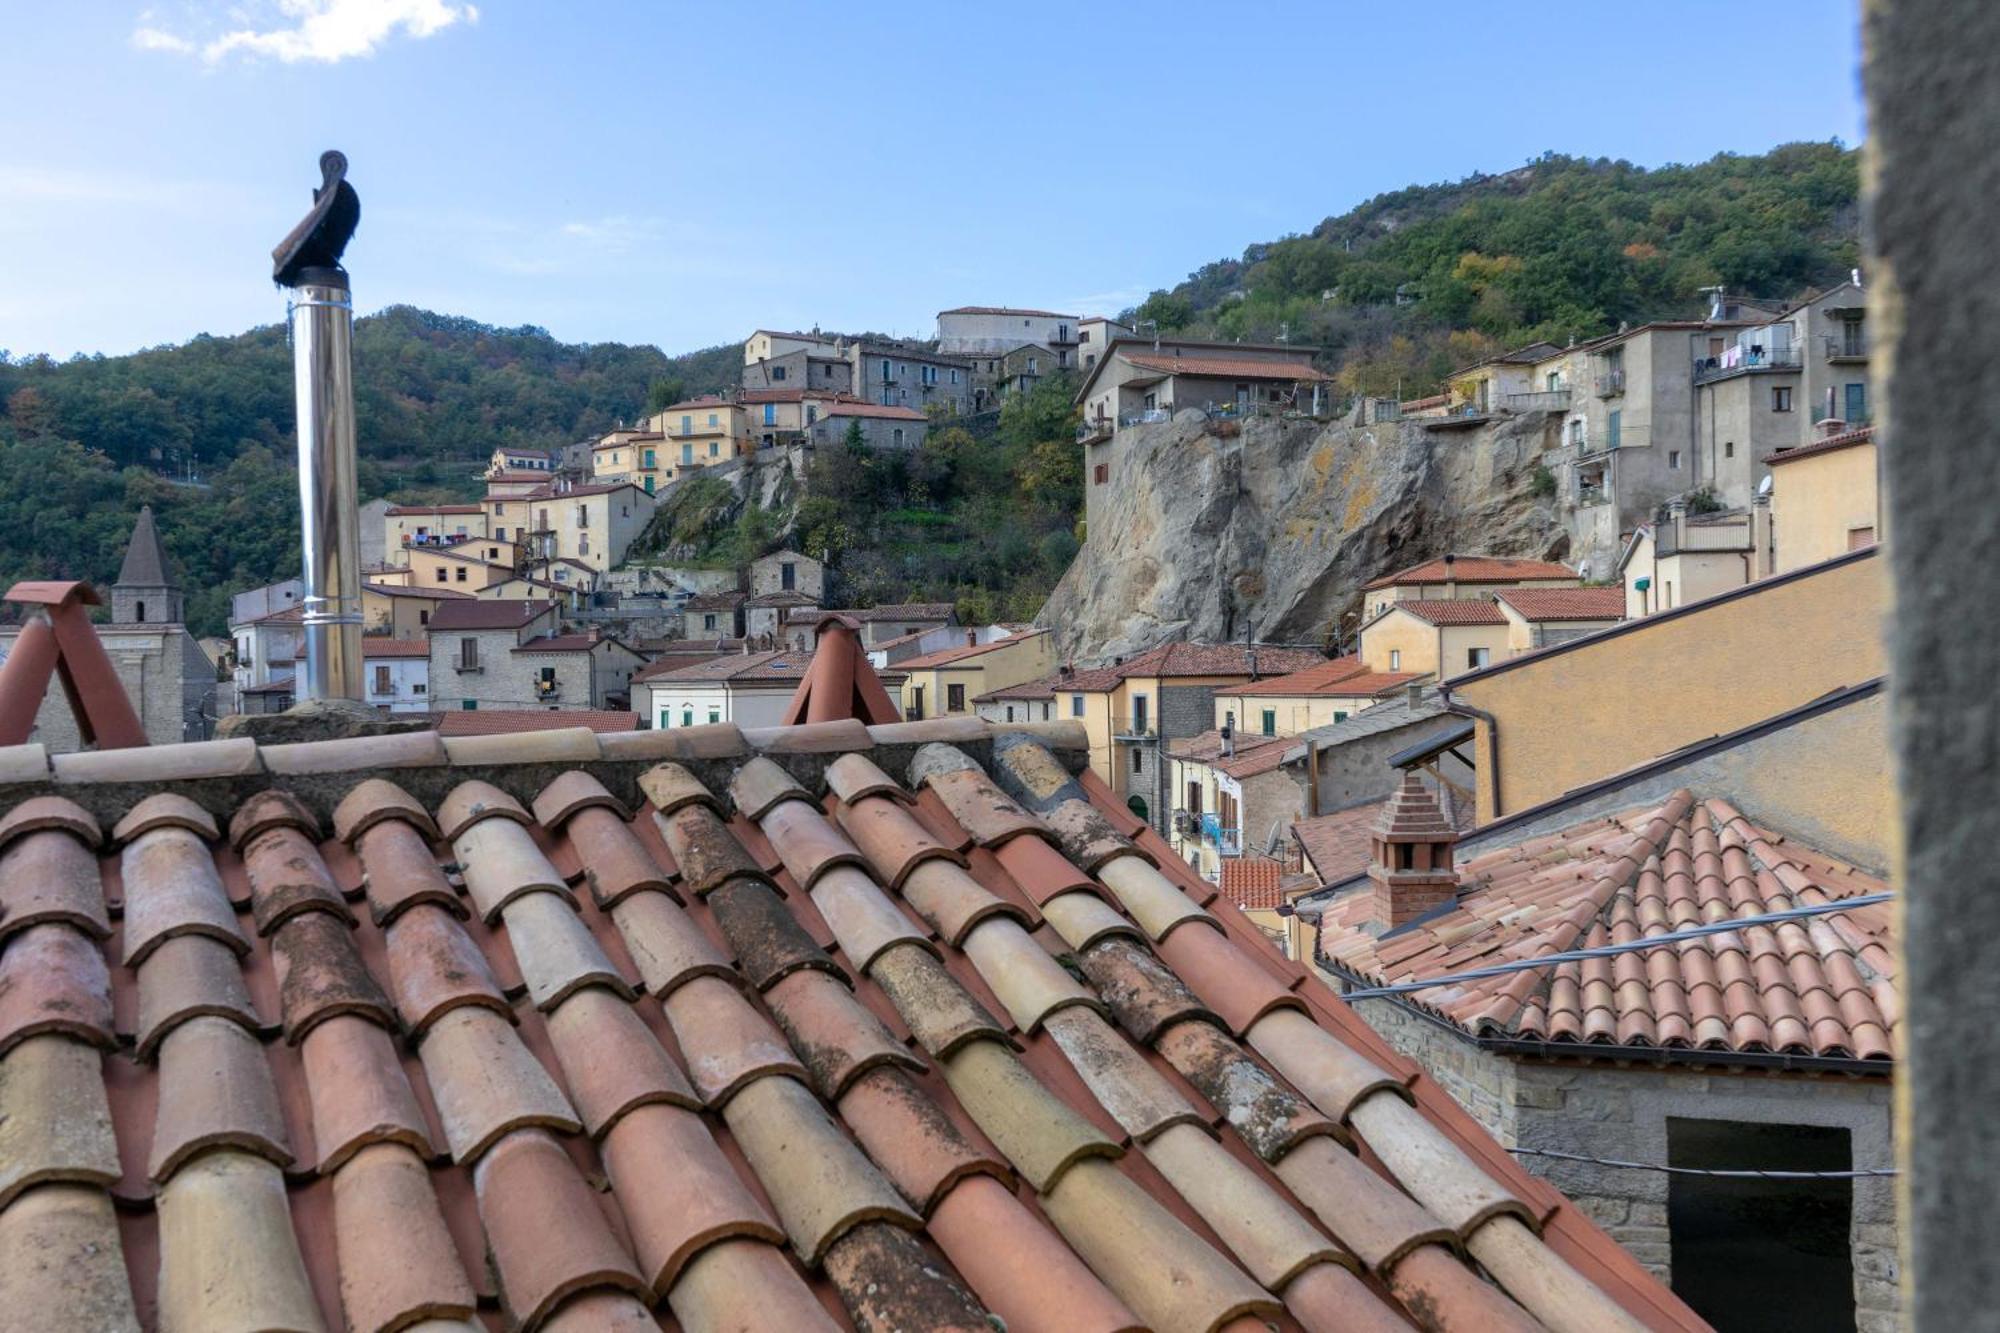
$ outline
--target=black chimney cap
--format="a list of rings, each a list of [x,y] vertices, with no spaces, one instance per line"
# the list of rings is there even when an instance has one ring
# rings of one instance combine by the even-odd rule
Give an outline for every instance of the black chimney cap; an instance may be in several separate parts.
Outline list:
[[[347,158],[335,149],[322,154],[319,161],[324,183],[314,190],[314,206],[273,251],[273,281],[282,286],[298,286],[308,282],[346,286],[346,275],[339,265],[342,254],[358,225],[360,210],[358,195],[346,180]]]

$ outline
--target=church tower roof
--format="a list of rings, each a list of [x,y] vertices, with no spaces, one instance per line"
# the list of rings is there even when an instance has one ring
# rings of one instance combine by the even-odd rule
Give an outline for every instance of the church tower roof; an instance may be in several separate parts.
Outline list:
[[[162,588],[174,586],[168,571],[169,567],[152,510],[150,505],[142,507],[135,524],[115,586]]]

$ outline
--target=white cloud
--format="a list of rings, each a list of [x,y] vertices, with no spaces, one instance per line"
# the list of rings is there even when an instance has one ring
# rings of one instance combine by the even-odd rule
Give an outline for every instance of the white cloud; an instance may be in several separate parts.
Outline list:
[[[216,65],[237,54],[249,59],[269,58],[285,63],[334,63],[351,58],[368,56],[397,35],[423,40],[459,23],[476,23],[479,13],[475,5],[454,0],[273,0],[262,11],[231,10],[231,21],[255,25],[238,27],[198,40],[166,31],[150,24],[150,14],[143,14],[130,40],[138,49],[199,56],[206,64]]]

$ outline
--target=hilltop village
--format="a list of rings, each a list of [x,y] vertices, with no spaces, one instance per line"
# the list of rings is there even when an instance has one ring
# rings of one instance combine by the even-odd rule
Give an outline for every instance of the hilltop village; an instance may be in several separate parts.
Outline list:
[[[1111,318],[992,306],[945,310],[923,343],[758,329],[744,341],[740,382],[559,450],[495,449],[474,502],[362,506],[365,692],[379,735],[284,745],[257,726],[295,710],[308,645],[298,580],[237,592],[226,641],[188,635],[174,556],[144,511],[95,636],[155,758],[127,771],[54,681],[16,758],[146,797],[128,813],[95,796],[0,820],[0,854],[84,858],[106,829],[124,849],[124,954],[138,966],[138,1060],[164,1060],[152,1167],[162,1216],[191,1172],[229,1168],[278,1192],[310,1148],[248,1122],[215,1154],[169,1136],[167,1089],[191,1040],[258,1045],[225,996],[172,1000],[269,934],[287,1041],[306,1036],[300,1093],[340,1219],[412,1163],[409,1287],[343,1295],[357,1328],[500,1301],[525,1328],[586,1290],[614,1312],[666,1300],[688,1328],[750,1292],[791,1314],[907,1297],[921,1228],[1008,1327],[1122,1327],[1212,1327],[1245,1310],[1319,1327],[1386,1326],[1412,1310],[1448,1328],[1693,1328],[1745,1301],[1797,1310],[1801,1327],[1895,1328],[1900,1311],[1888,1161],[1900,1007],[1889,893],[1885,539],[1861,274],[1792,302],[1712,295],[1707,314],[1489,356],[1419,400],[1345,395],[1312,346],[1181,340]],[[853,605],[837,562],[785,532],[734,567],[682,559],[651,529],[681,488],[710,477],[749,495],[802,482],[814,451],[907,452],[1054,379],[1071,385],[1085,516],[1074,582],[1033,622],[980,623],[949,602]],[[1388,523],[1365,568],[1327,556],[1314,609],[1263,633],[1243,593],[1227,633],[1197,634],[1131,566],[1219,563],[1195,544],[1164,553],[1130,501],[1170,466],[1189,505],[1289,440],[1334,472],[1380,452],[1477,473],[1500,513],[1481,528]],[[396,981],[392,1002],[305,994],[287,933],[352,916],[365,898]],[[147,936],[160,841],[219,866],[210,934]],[[501,1295],[465,1284],[418,1156],[450,1145],[444,1180],[484,1217]],[[648,1213],[647,1197],[736,1176],[704,1125],[724,1125],[776,1212],[736,1184],[700,1201],[714,1227]],[[428,989],[411,934],[420,927],[483,978],[486,940],[513,939],[493,978]],[[613,1237],[557,1136],[594,1141],[631,1232]],[[1347,537],[1354,515],[1295,492],[1272,545]],[[355,1128],[325,1081],[362,1068],[395,1133]],[[491,1194],[547,1190],[548,1235],[504,1234]],[[320,910],[279,905],[275,839],[308,862]],[[661,998],[692,1086],[629,1006],[641,990]],[[175,790],[234,794],[248,773],[285,776],[217,820]],[[446,1136],[397,1120],[420,1062]],[[830,1176],[795,1180],[769,1135],[801,1134]],[[535,1247],[603,1249],[537,1286]],[[101,908],[13,937],[102,935]],[[0,631],[14,656],[44,651],[33,618]],[[514,1111],[475,1107],[461,1053]],[[749,1024],[774,1054],[751,1060],[719,1035]],[[615,1072],[588,1034],[615,1028],[631,1068]],[[397,1064],[388,1034],[429,1025],[419,1055]],[[572,1107],[521,1041],[551,1043]],[[1100,1160],[1128,1151],[1159,1168],[1138,1184]],[[1756,1219],[1783,1214],[1798,1234],[1779,1254]],[[50,1058],[130,1039],[54,1036]],[[197,1327],[206,1295],[161,1290]],[[1729,1247],[1765,1254],[1751,1289]],[[0,1164],[0,1208],[24,1184]]]

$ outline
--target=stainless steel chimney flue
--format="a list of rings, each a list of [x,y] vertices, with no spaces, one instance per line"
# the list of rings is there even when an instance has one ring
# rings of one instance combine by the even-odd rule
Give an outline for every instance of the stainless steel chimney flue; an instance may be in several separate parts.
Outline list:
[[[363,699],[364,685],[355,414],[352,374],[352,300],[348,276],[338,261],[360,218],[358,197],[345,179],[346,159],[336,151],[320,157],[323,185],[314,192],[315,206],[273,253],[275,281],[291,289],[289,321],[294,360],[303,553],[305,668],[297,699]]]

